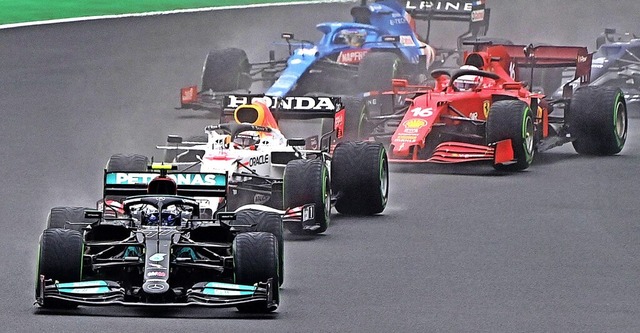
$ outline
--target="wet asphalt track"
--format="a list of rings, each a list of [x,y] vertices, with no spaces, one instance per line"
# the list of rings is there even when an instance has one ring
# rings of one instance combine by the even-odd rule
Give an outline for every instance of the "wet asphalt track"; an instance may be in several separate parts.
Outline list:
[[[206,50],[228,45],[257,45],[250,53],[252,60],[265,59],[270,46],[264,42],[278,39],[280,31],[292,31],[304,38],[317,39],[305,13],[317,15],[313,22],[345,18],[349,6],[335,5],[298,8],[222,12],[81,23],[0,31],[0,180],[0,227],[0,331],[13,332],[214,332],[298,332],[303,331],[340,332],[630,332],[640,330],[640,222],[639,216],[640,120],[631,119],[628,143],[620,156],[605,158],[578,157],[569,145],[544,154],[528,171],[512,175],[497,175],[488,167],[447,170],[402,170],[391,174],[391,201],[383,215],[372,218],[336,217],[327,233],[314,239],[286,238],[286,283],[278,313],[265,316],[243,316],[230,309],[193,309],[149,310],[133,308],[82,308],[74,312],[48,313],[32,307],[37,241],[49,208],[56,205],[92,205],[101,193],[101,170],[111,153],[132,152],[160,156],[152,147],[163,142],[167,134],[198,134],[207,123],[206,115],[175,112],[179,87],[197,81]],[[635,0],[610,2],[580,1],[607,11],[574,34],[538,30],[530,18],[512,28],[514,8],[496,9],[507,0],[494,2],[492,32],[509,31],[512,39],[527,43],[516,34],[527,32],[542,41],[545,35],[591,46],[593,37],[612,22],[630,26],[633,16],[611,19],[616,12],[625,13],[639,6]],[[557,10],[568,24],[584,23],[587,8],[575,19],[571,10]],[[545,15],[536,18],[547,26],[554,22]],[[532,9],[528,2],[516,2],[523,9]],[[551,7],[557,1],[538,1]]]

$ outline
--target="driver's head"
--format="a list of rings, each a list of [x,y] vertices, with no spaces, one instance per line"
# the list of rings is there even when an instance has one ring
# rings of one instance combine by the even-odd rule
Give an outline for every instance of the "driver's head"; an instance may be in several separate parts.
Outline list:
[[[360,47],[364,44],[366,36],[366,31],[361,29],[343,29],[338,35],[336,40],[338,40],[342,43],[347,44],[352,47]]]
[[[479,87],[481,83],[481,77],[476,75],[463,75],[455,79],[453,83],[456,88],[460,91],[471,91]],[[478,68],[474,66],[470,65],[464,65],[459,68],[462,70],[478,70]]]
[[[260,137],[258,133],[246,131],[241,133],[237,134],[233,140],[234,146],[235,148],[255,150],[257,145],[260,143]]]
[[[151,226],[155,226],[159,225],[164,226],[179,226],[181,223],[180,213],[175,207],[173,208],[163,209],[161,214],[158,214],[157,210],[154,212],[143,212],[141,217],[143,225]]]

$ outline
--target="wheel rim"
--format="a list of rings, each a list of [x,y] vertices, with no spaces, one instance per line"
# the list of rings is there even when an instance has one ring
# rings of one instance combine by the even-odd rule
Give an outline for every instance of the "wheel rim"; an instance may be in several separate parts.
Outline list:
[[[330,218],[331,205],[330,194],[329,178],[325,168],[323,184],[323,189],[324,211],[324,215],[328,225]]]
[[[380,189],[382,196],[382,204],[386,203],[388,195],[388,164],[384,162],[386,162],[386,158],[384,149],[381,150],[380,164],[381,162],[380,171]]]
[[[626,107],[621,101],[618,101],[615,110],[615,132],[617,141],[619,145],[623,143],[626,138],[627,130]]]
[[[527,161],[530,161],[532,159],[534,150],[534,127],[533,122],[531,117],[527,112],[523,126],[524,143],[524,147],[526,151],[527,157]]]

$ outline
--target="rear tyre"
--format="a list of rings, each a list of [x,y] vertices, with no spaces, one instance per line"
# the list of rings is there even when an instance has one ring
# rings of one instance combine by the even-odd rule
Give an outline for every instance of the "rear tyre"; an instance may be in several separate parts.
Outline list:
[[[230,48],[221,50],[211,51],[205,60],[202,77],[202,89],[222,92],[243,89],[249,89],[251,85],[252,81],[249,73],[251,66],[245,51],[237,48]]]
[[[618,153],[623,149],[627,136],[627,110],[624,96],[619,87],[599,87],[587,86],[577,89],[571,101],[570,108],[570,114],[568,121],[570,134],[574,139],[573,146],[577,153],[589,155],[613,155]]]
[[[60,283],[81,281],[82,277],[82,268],[84,247],[81,233],[76,230],[55,228],[44,230],[40,240],[39,258],[37,268],[36,297],[39,297],[40,291],[40,275],[44,275],[45,279],[51,279]],[[56,309],[63,308],[75,308],[77,305],[58,300],[48,300],[42,304],[43,307]]]
[[[47,229],[55,228],[68,229],[80,231],[86,226],[97,221],[97,219],[86,219],[84,216],[85,209],[90,209],[92,208],[76,207],[53,207],[50,211],[47,221]]]
[[[533,160],[535,149],[533,114],[529,106],[525,103],[519,100],[502,100],[494,102],[490,109],[486,124],[486,129],[487,143],[492,144],[507,139],[511,139],[515,162],[508,164],[494,164],[495,170],[512,172],[523,170],[529,167]]]
[[[367,112],[366,103],[361,98],[350,96],[342,96],[341,98],[345,111],[344,118],[344,134],[341,141],[352,141],[357,140],[369,134],[365,123]]]
[[[331,168],[332,190],[337,198],[335,206],[338,212],[344,214],[372,215],[380,213],[385,209],[388,199],[389,172],[386,151],[382,143],[366,142],[344,142],[338,144],[333,153]]]
[[[286,224],[286,227],[291,233],[299,235],[318,234],[326,231],[330,223],[331,197],[329,173],[325,162],[320,159],[314,159],[310,160],[302,159],[296,159],[288,162],[285,168],[283,186],[284,209],[296,207],[311,203],[315,204],[315,221],[320,227],[314,231],[304,230],[302,224],[292,223]]]
[[[149,164],[149,158],[145,156],[137,154],[133,154],[129,155],[125,154],[114,154],[109,159],[106,166],[107,172],[142,172],[147,171],[147,167]]]
[[[237,227],[242,232],[267,232],[273,234],[276,238],[278,242],[278,249],[279,285],[283,285],[284,273],[284,243],[282,219],[280,215],[274,212],[263,211],[255,209],[244,209],[237,212],[235,221],[233,221],[233,225],[250,225],[252,226],[247,228]]]
[[[106,172],[146,172],[150,161],[148,157],[143,155],[137,154],[130,154],[132,155],[118,153],[111,156],[108,161],[106,167]],[[109,196],[104,198],[104,201],[111,200],[118,202],[120,202],[125,198],[121,196]]]
[[[396,54],[389,52],[368,52],[363,58],[358,67],[358,88],[360,92],[377,91],[388,91],[392,89],[392,79],[400,77],[402,72],[402,61]],[[377,100],[380,104],[380,115],[388,115],[393,113],[392,101],[394,97],[391,95],[380,96]]]
[[[249,232],[238,234],[233,241],[233,253],[235,284],[252,285],[259,282],[266,282],[271,278],[274,284],[273,289],[273,299],[277,305],[279,301],[279,288],[277,284],[278,279],[278,249],[276,236],[267,232]],[[259,313],[265,313],[274,311],[278,306],[269,306],[266,301],[256,304],[251,304],[241,305],[237,307],[240,312]]]

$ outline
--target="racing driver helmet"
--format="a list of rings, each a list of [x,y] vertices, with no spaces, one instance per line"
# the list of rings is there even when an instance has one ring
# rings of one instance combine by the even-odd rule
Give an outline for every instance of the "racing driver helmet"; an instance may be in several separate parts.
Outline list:
[[[176,195],[177,193],[177,186],[176,182],[172,179],[166,176],[158,176],[149,182],[147,189],[147,194],[155,194]]]
[[[158,214],[157,210],[154,212],[142,212],[141,217],[141,221],[143,225],[151,226],[155,226],[159,225],[164,226],[180,226],[181,222],[181,214],[175,207],[171,208],[163,209],[161,214]]]
[[[237,134],[233,140],[234,146],[237,149],[256,150],[257,145],[260,143],[260,137],[257,133],[249,131],[245,131],[245,132]]]
[[[481,83],[481,77],[476,75],[463,75],[457,78],[456,78],[453,84],[457,89],[459,91],[471,91],[479,87]],[[474,66],[470,65],[464,65],[460,67],[460,70],[478,70],[478,68]]]
[[[339,44],[346,44],[352,47],[356,47],[357,48],[361,47],[364,43],[367,35],[366,30],[362,29],[344,29],[337,34],[335,41]]]

